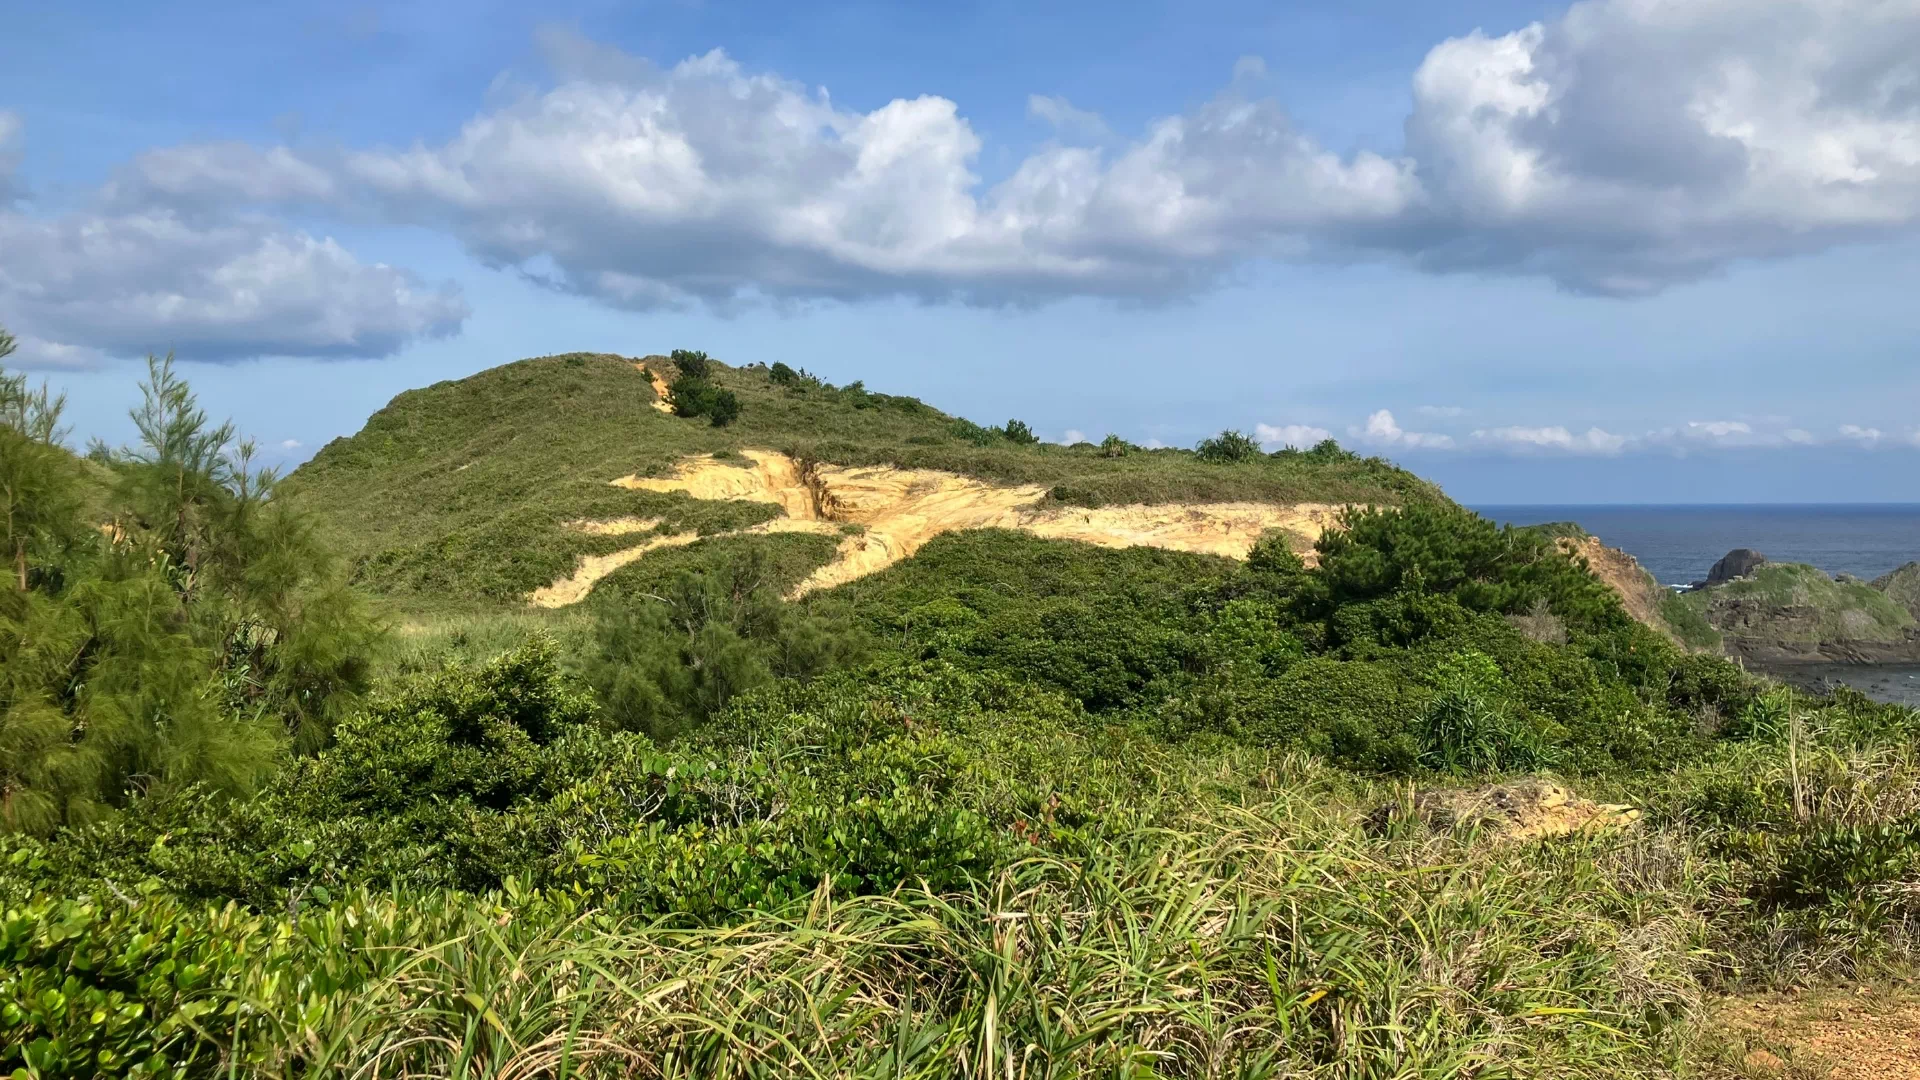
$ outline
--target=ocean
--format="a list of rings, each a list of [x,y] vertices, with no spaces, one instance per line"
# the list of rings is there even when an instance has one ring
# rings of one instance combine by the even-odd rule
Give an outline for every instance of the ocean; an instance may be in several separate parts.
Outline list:
[[[1752,548],[1774,561],[1808,563],[1832,574],[1847,572],[1869,581],[1920,557],[1920,504],[1868,504],[1860,505],[1715,505],[1675,506],[1576,505],[1476,506],[1473,510],[1497,522],[1521,525],[1573,520],[1607,544],[1630,553],[1664,585],[1685,585],[1704,578],[1712,564],[1734,547]]]

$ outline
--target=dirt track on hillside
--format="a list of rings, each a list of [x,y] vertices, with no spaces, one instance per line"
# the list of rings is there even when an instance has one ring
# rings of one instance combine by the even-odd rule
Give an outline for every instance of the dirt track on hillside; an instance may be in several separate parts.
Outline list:
[[[842,540],[834,557],[794,589],[793,597],[855,580],[909,558],[936,535],[967,529],[1002,528],[1024,531],[1043,538],[1074,540],[1114,548],[1145,546],[1244,559],[1256,541],[1273,529],[1289,533],[1310,562],[1312,543],[1333,524],[1342,507],[1318,503],[1279,505],[1246,502],[1148,505],[1089,508],[1041,506],[1047,490],[1038,485],[1005,486],[946,472],[889,467],[807,466],[784,454],[750,449],[727,461],[704,455],[685,459],[671,476],[661,478],[621,477],[610,483],[634,490],[683,493],[702,500],[747,500],[779,505],[787,516],[732,535],[795,531],[837,535],[844,524],[862,527]],[[632,549],[583,560],[573,575],[534,593],[533,604],[554,608],[582,600],[600,578],[667,543],[658,537]],[[613,534],[616,522],[576,523],[584,531]]]

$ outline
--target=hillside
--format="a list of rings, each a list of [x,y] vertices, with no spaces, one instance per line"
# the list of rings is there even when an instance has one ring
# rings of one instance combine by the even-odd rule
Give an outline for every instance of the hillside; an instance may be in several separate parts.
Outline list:
[[[753,368],[675,389],[732,426],[665,413],[652,379],[621,358],[572,357],[524,363],[404,396],[272,496],[217,455],[227,438],[163,366],[146,396],[169,403],[156,440],[85,473],[40,429],[0,422],[0,465],[27,499],[18,580],[0,605],[0,1075],[337,1076],[1558,1076],[1717,1076],[1832,1033],[1720,1022],[1710,1001],[1837,980],[1895,980],[1920,966],[1920,714],[1853,694],[1797,695],[1654,631],[1645,573],[1575,526],[1501,528],[1388,465],[1329,447],[1270,456],[1222,437],[1204,452],[1037,446],[1017,423],[986,430],[920,405]],[[398,628],[352,587],[323,534],[346,544],[359,577],[407,616]]]
[[[948,415],[916,400],[825,384],[802,374],[713,363],[712,384],[738,395],[740,415],[726,427],[672,414],[661,398],[677,367],[669,358],[574,354],[522,361],[399,395],[352,437],[332,441],[288,480],[288,491],[330,524],[364,586],[411,603],[488,605],[575,602],[606,574],[650,551],[735,532],[766,536],[806,563],[804,578],[834,563],[814,584],[830,584],[897,561],[943,530],[999,526],[1111,545],[1138,543],[1241,556],[1268,527],[1294,529],[1304,549],[1339,505],[1443,501],[1435,487],[1385,462],[1334,450],[1258,454],[1237,462],[1211,462],[1188,450],[1031,443]]]
[[[1674,606],[1703,620],[1722,636],[1729,651],[1761,659],[1857,659],[1901,652],[1914,643],[1916,624],[1912,613],[1881,589],[1855,579],[1835,579],[1816,567],[1803,564],[1766,562],[1745,576],[1677,595]]]

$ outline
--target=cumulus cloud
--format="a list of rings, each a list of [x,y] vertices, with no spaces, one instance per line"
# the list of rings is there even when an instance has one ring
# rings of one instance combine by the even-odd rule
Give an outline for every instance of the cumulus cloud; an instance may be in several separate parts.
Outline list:
[[[338,244],[223,205],[230,199],[315,190],[282,184],[272,169],[315,175],[285,152],[258,153],[233,146],[222,152],[194,154],[198,169],[190,183],[166,164],[165,153],[136,172],[137,192],[125,180],[106,187],[79,210],[44,217],[0,199],[0,322],[19,332],[21,348],[11,361],[19,366],[47,369],[95,368],[110,356],[174,350],[187,359],[220,362],[269,355],[313,357],[376,357],[389,355],[410,341],[458,331],[469,311],[454,286],[428,286],[411,273],[380,263],[363,263]],[[0,197],[21,131],[17,117],[0,112]],[[201,207],[166,203],[161,194],[205,196]]]
[[[1084,432],[1076,429],[1068,429],[1061,438],[1060,444],[1069,446],[1088,441]]]
[[[1105,139],[1111,134],[1105,122],[1097,113],[1077,108],[1064,98],[1044,95],[1030,95],[1028,101],[1028,114],[1050,125],[1063,138],[1093,141]]]
[[[1794,254],[1892,230],[1911,230],[1920,219],[1920,5],[1873,0],[1583,0],[1557,19],[1497,37],[1476,33],[1437,45],[1416,73],[1406,151],[1418,161],[1430,200],[1429,229],[1397,241],[1430,268],[1542,273],[1577,290],[1634,296],[1717,272],[1734,260]]]
[[[1480,443],[1522,450],[1552,450],[1576,454],[1619,455],[1631,441],[1625,436],[1614,434],[1597,427],[1590,428],[1584,433],[1574,433],[1564,426],[1529,427],[1525,426],[1508,426],[1474,431],[1473,438]]]
[[[556,79],[475,116],[452,139],[405,148],[306,155],[228,145],[181,147],[144,156],[121,185],[134,198],[330,203],[450,230],[490,266],[554,268],[543,281],[617,306],[641,308],[757,298],[852,298],[891,293],[999,304],[1081,295],[1159,298],[1204,288],[1249,259],[1309,255],[1404,257],[1427,270],[1543,275],[1574,291],[1636,296],[1716,273],[1738,260],[1783,256],[1915,229],[1920,214],[1920,6],[1876,0],[1581,0],[1556,19],[1497,36],[1477,32],[1436,44],[1411,77],[1412,105],[1400,154],[1334,153],[1294,127],[1279,103],[1256,96],[1256,65],[1244,64],[1221,95],[1117,143],[1093,115],[1057,97],[1031,97],[1031,114],[1097,146],[1046,144],[991,186],[975,172],[982,141],[953,100],[906,96],[866,112],[836,106],[823,91],[743,67],[718,50],[665,69],[574,36],[548,36]]]
[[[1420,405],[1414,410],[1420,415],[1434,418],[1445,419],[1459,418],[1467,411],[1463,407],[1453,406]]]
[[[1873,444],[1878,442],[1883,438],[1883,433],[1880,429],[1852,424],[1844,424],[1839,427],[1838,432],[1843,439],[1866,444]]]
[[[1390,411],[1383,409],[1370,414],[1364,427],[1354,427],[1349,429],[1351,435],[1364,442],[1378,446],[1417,449],[1451,449],[1456,443],[1449,435],[1406,431],[1401,428]]]
[[[279,444],[282,450],[290,452],[302,448],[303,443],[296,439],[286,439]]]
[[[22,362],[39,366],[87,366],[103,356],[175,350],[185,359],[220,362],[269,355],[316,357],[375,357],[389,355],[412,340],[456,331],[468,310],[452,287],[429,288],[408,272],[386,265],[362,263],[338,244],[252,218],[205,223],[167,209],[125,213],[85,212],[49,219],[0,211],[0,317],[28,334],[34,344],[22,351]]]
[[[1291,424],[1276,426],[1262,423],[1255,425],[1255,435],[1265,449],[1270,451],[1289,446],[1306,449],[1334,436],[1329,430],[1312,425]]]

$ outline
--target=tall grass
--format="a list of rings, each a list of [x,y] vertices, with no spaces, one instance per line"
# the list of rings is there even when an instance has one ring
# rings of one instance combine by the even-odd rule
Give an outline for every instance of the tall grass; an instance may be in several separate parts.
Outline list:
[[[223,919],[222,939],[260,939],[264,956],[191,996],[208,1004],[173,1056],[197,1045],[192,1072],[269,1076],[1045,1077],[1112,1076],[1292,1077],[1647,1076],[1675,1066],[1685,1051],[1704,950],[1703,887],[1672,835],[1594,838],[1519,846],[1487,836],[1366,835],[1351,805],[1312,783],[1286,785],[1247,805],[1208,804],[1173,828],[1140,829],[1083,861],[1040,853],[954,894],[906,885],[887,895],[836,897],[824,889],[802,904],[716,928],[647,923],[574,909],[562,895],[361,894],[298,916],[192,911],[155,895],[113,914],[128,935]]]

